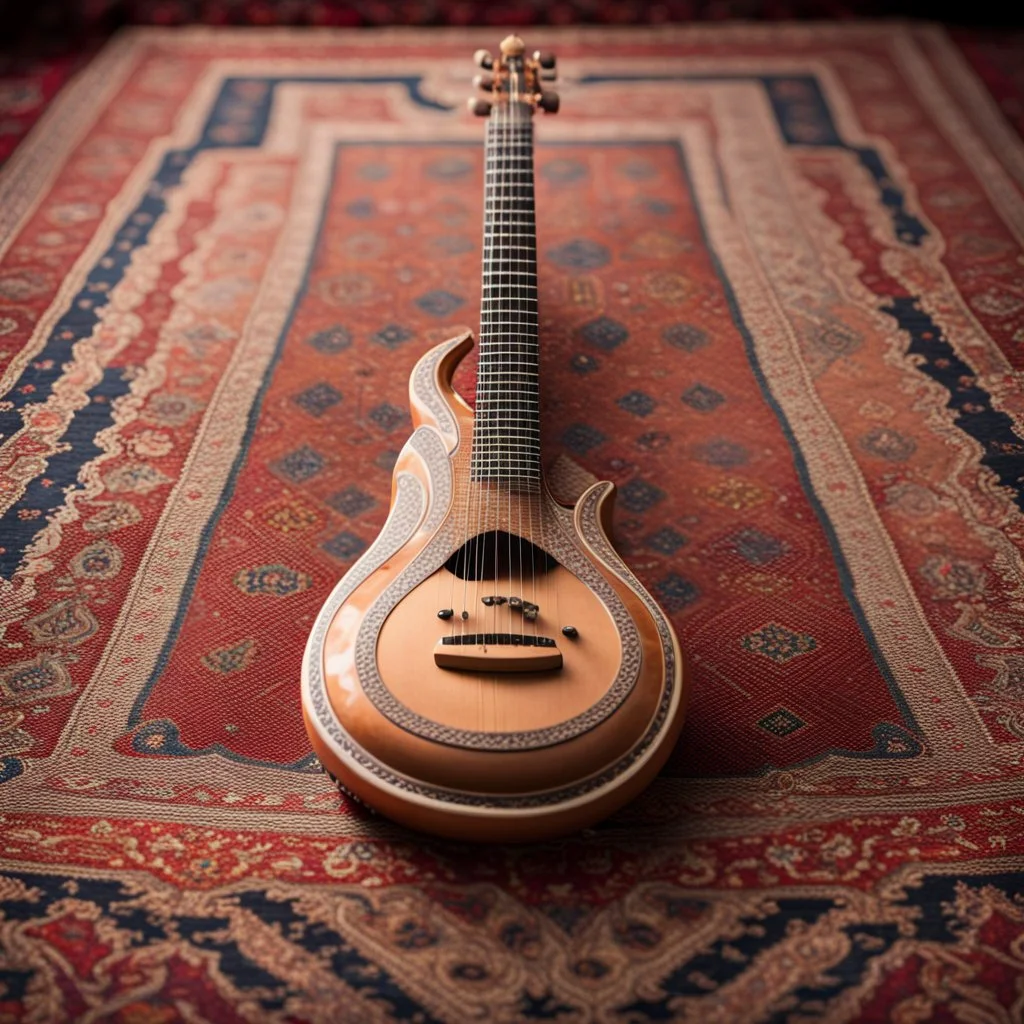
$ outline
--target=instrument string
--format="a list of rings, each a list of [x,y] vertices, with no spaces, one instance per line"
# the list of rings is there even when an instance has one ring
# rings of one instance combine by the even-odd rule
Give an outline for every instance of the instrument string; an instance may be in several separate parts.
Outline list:
[[[536,325],[527,343],[532,347],[524,352],[522,379],[522,386],[527,397],[526,405],[530,411],[530,430],[531,448],[529,452],[530,459],[527,479],[529,503],[527,528],[529,549],[531,554],[531,602],[540,608],[541,603],[537,588],[537,551],[535,543],[533,520],[536,494],[539,490],[539,372],[539,314],[536,284],[536,239],[533,134],[532,122],[527,118],[529,173],[527,185],[528,199],[526,214],[528,241],[531,245],[531,264],[526,268],[533,275],[528,277],[524,289],[526,299],[524,303],[526,321],[536,320]],[[538,635],[539,610],[531,621],[534,637]],[[534,486],[532,461],[535,457],[537,462],[536,492]],[[531,299],[533,308],[532,315],[530,309]]]
[[[490,395],[492,375],[491,366],[493,343],[489,300],[493,290],[488,276],[482,291],[485,311],[482,315],[481,345],[478,360],[478,392],[475,423],[482,424],[478,454],[478,471],[473,493],[477,496],[477,508],[474,553],[474,594],[473,611],[486,624],[487,614],[480,612],[480,579],[486,566],[485,535],[490,519],[490,496],[489,465],[493,417]],[[500,131],[494,127],[500,124],[500,106],[492,116],[488,129],[485,165],[485,243],[484,264],[485,272],[490,272],[494,265],[498,242],[495,229],[496,192],[494,179],[500,159]]]
[[[522,395],[520,382],[514,378],[521,376],[519,369],[520,350],[523,342],[518,284],[512,270],[520,265],[508,262],[509,272],[508,292],[509,296],[508,316],[513,327],[515,342],[507,364],[511,371],[506,375],[513,379],[506,384],[509,394],[506,403],[513,412],[514,422],[509,428],[507,489],[508,497],[509,576],[511,589],[515,565],[512,558],[514,471],[513,451],[517,463],[523,454],[518,446],[521,442]],[[522,184],[518,172],[521,165],[520,154],[518,73],[512,76],[509,158],[510,208],[507,216],[511,251],[522,254],[519,218]],[[520,585],[516,594],[522,601],[521,570],[522,547],[520,539]],[[520,621],[523,612],[520,606]],[[515,617],[510,610],[510,619]]]
[[[494,125],[499,116],[500,106],[492,115],[494,121],[488,125],[488,141],[485,177],[485,218],[490,225],[488,250],[484,265],[487,276],[483,290],[485,309],[489,310],[493,291],[492,276],[496,244],[494,213],[496,204],[494,180],[498,159],[498,146]],[[481,465],[478,486],[486,489],[483,529],[485,533],[491,523],[491,484],[488,471]],[[491,432],[489,428],[491,413],[487,407],[489,402],[487,386],[485,384],[477,406],[477,417],[487,416],[486,449],[482,442],[481,449],[490,458],[489,448]],[[487,339],[481,338],[480,359],[480,381],[485,380],[484,374],[493,350],[492,346],[491,327],[486,327]],[[486,562],[485,539],[478,523],[477,549],[481,554],[479,577]],[[486,632],[489,616],[488,610],[481,612],[477,609],[482,618]],[[481,702],[484,703],[484,686],[479,688]],[[489,312],[481,318],[490,322],[491,318]]]
[[[466,634],[470,568],[470,542],[476,538],[472,547],[474,576],[479,577],[480,561],[480,499],[479,490],[483,483],[482,457],[487,432],[479,427],[486,424],[486,388],[485,384],[487,336],[489,332],[487,317],[482,315],[478,360],[475,414],[470,466],[464,503],[464,525],[460,564],[463,576],[462,609],[456,609],[453,602],[454,615],[459,619],[459,629],[462,636]],[[493,256],[493,233],[490,214],[492,191],[490,174],[493,155],[493,122],[489,119],[484,155],[484,210],[482,236],[482,268],[485,276],[481,295],[485,304],[488,294],[488,272]],[[475,525],[474,533],[469,532],[471,520]],[[474,473],[474,463],[478,468]]]
[[[512,100],[511,93],[515,86],[515,73],[510,69],[508,81],[510,92],[503,125],[502,148],[502,167],[500,215],[497,224],[503,237],[504,257],[498,279],[498,310],[504,309],[502,303],[511,281],[507,279],[511,265],[510,233],[504,219],[509,204],[511,163],[510,152]],[[509,441],[507,436],[508,424],[508,414],[501,410],[499,414],[502,428],[498,436],[496,492],[499,498],[498,521],[496,525],[507,525],[507,512],[501,513],[501,497],[503,484],[507,490],[506,457]],[[499,316],[503,325],[502,349],[511,344],[510,319],[503,313]],[[499,553],[500,534],[495,530],[495,565],[499,565]],[[509,571],[509,586],[502,587],[506,592],[510,590],[511,576],[511,562],[510,557],[506,567]],[[499,365],[503,365],[507,354],[503,350],[499,354]],[[511,603],[508,601],[509,631],[511,631]],[[500,397],[497,404],[500,410],[501,404]],[[506,507],[509,500],[506,494]]]

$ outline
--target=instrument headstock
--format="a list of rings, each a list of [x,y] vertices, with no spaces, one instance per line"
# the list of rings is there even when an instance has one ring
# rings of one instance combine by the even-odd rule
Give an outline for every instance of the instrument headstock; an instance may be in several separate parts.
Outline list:
[[[469,98],[469,109],[478,116],[490,116],[494,110],[512,103],[517,103],[528,106],[532,112],[538,108],[549,114],[557,113],[559,106],[558,93],[543,87],[542,83],[554,81],[557,76],[555,56],[549,52],[535,51],[531,57],[525,56],[525,43],[518,36],[510,35],[501,42],[498,58],[483,48],[475,52],[474,61],[483,71],[473,79],[474,85],[485,93],[486,97]]]

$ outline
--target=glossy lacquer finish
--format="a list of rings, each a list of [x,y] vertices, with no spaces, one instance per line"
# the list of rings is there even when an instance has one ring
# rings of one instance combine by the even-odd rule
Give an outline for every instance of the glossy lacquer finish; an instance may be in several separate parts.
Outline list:
[[[607,532],[614,487],[596,483],[570,510],[555,504],[544,487],[524,491],[470,478],[473,414],[451,387],[453,369],[473,344],[468,333],[436,347],[419,361],[409,384],[415,430],[395,466],[391,509],[383,533],[334,589],[311,632],[303,663],[303,708],[312,744],[323,765],[348,792],[395,820],[435,834],[484,841],[531,840],[572,832],[606,816],[642,790],[665,761],[681,728],[688,684],[677,642],[667,619],[612,549]],[[434,653],[442,637],[483,634],[490,642],[475,645],[484,659],[501,656],[501,634],[553,638],[562,657],[561,668],[526,671],[450,669],[436,664]],[[498,566],[492,579],[466,580],[454,575],[444,563],[470,537],[491,530],[529,539],[553,558],[547,569]],[[513,598],[536,607],[535,617],[525,617]]]

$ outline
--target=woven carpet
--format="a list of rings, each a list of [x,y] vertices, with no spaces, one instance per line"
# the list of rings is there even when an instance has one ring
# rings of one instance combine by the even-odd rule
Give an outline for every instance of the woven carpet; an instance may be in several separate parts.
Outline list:
[[[409,431],[406,377],[426,347],[478,322],[483,124],[464,113],[473,49],[499,41],[489,33],[137,31],[117,37],[58,97],[0,177],[0,1020],[43,1021],[790,1021],[1007,1022],[1024,1018],[1024,145],[939,28],[861,24],[544,33],[563,66],[563,113],[537,124],[544,446],[563,496],[594,476],[619,484],[616,529],[623,555],[671,615],[695,675],[685,734],[660,779],[625,812],[585,834],[547,845],[472,848],[410,834],[344,801],[317,768],[301,726],[298,682],[302,647],[321,601],[384,523],[394,459]]]

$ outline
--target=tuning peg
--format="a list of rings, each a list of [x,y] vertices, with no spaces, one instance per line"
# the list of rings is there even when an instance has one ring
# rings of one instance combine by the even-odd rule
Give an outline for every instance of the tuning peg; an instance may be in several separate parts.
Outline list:
[[[488,70],[493,67],[493,57],[491,53],[484,49],[479,49],[474,54],[474,62],[481,68]]]
[[[477,88],[487,90],[489,91],[493,89],[494,83],[494,79],[493,75],[487,74],[485,75],[476,75],[473,79],[473,85]]]
[[[555,81],[557,78],[557,71],[554,69],[543,69],[540,71],[539,78],[543,81]]]
[[[539,51],[535,51],[533,56],[541,68],[546,69],[554,69],[556,65],[556,60],[555,55],[549,52]]]
[[[467,103],[469,111],[477,116],[485,117],[490,115],[492,107],[491,101],[475,98],[470,98]]]
[[[554,114],[558,112],[560,102],[559,95],[553,91],[547,91],[541,94],[539,101],[539,105],[547,114]]]

